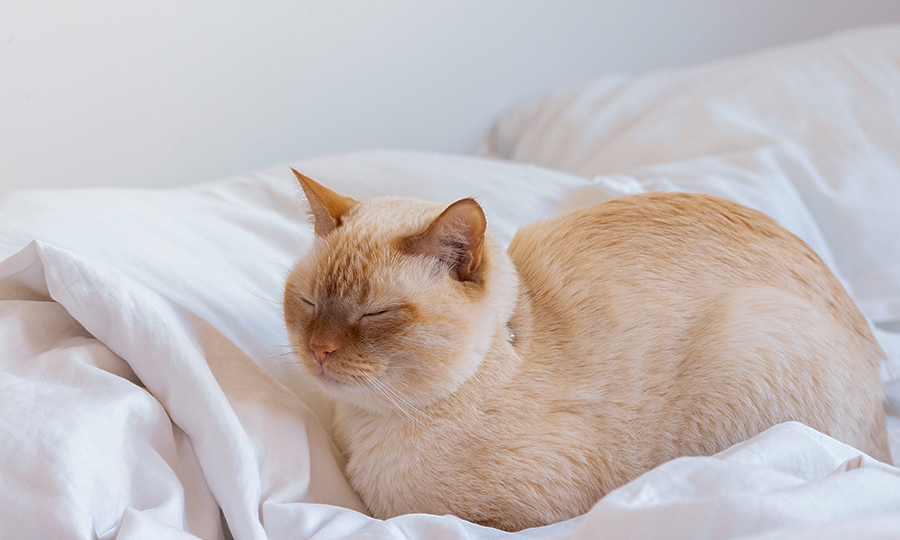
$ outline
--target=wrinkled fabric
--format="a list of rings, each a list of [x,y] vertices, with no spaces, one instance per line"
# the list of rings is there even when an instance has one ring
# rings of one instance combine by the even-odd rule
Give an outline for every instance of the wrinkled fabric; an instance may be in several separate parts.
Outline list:
[[[102,190],[22,192],[0,197],[0,447],[0,537],[4,538],[235,539],[454,538],[610,538],[888,538],[900,529],[900,478],[897,471],[800,424],[780,425],[715,457],[676,459],[607,495],[585,517],[511,535],[448,516],[408,515],[385,521],[371,519],[341,473],[341,461],[329,439],[330,409],[311,389],[291,359],[278,303],[288,268],[311,244],[313,236],[295,180],[286,166],[217,182],[170,190]],[[446,201],[473,195],[484,205],[492,230],[506,243],[520,226],[627,190],[539,167],[483,159],[400,152],[372,152],[297,162],[292,166],[344,194],[358,198],[392,194]],[[900,373],[898,357],[893,352],[884,369],[897,407],[900,388],[889,374]],[[898,458],[897,418],[892,416],[892,446]],[[577,199],[587,189],[592,198]]]
[[[525,104],[498,118],[479,146],[477,153],[536,164],[596,179],[599,185],[613,183],[635,191],[692,191],[724,197],[765,212],[809,244],[842,279],[865,315],[876,323],[900,328],[900,246],[893,232],[900,230],[900,25],[841,33],[824,39],[684,69],[662,71],[640,76],[612,76]]]

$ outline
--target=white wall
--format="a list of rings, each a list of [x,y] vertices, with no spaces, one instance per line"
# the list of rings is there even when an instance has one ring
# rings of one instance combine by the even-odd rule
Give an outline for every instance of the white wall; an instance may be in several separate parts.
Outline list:
[[[211,179],[300,158],[342,151],[389,147],[461,152],[467,150],[496,114],[515,103],[561,85],[583,82],[611,72],[641,72],[653,68],[694,63],[782,42],[795,41],[862,24],[900,22],[900,0],[686,0],[570,1],[528,0],[158,0],[150,3],[121,0],[8,0],[0,6],[0,188],[101,185],[166,186]]]

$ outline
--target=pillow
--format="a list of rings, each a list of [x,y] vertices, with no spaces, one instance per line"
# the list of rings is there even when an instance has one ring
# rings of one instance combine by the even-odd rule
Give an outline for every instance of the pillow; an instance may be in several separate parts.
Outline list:
[[[302,377],[293,369],[280,307],[285,279],[292,265],[312,244],[313,236],[300,186],[287,164],[205,184],[165,190],[103,189],[20,191],[0,196],[0,260],[6,259],[35,240],[109,265],[207,321],[257,363],[293,387],[326,427],[330,426],[330,406],[308,390]],[[407,196],[448,203],[461,198],[475,196],[484,206],[491,231],[506,244],[520,226],[561,213],[570,194],[593,184],[585,178],[528,165],[465,156],[385,151],[331,156],[292,163],[293,167],[340,193],[359,199],[388,195]]]
[[[701,192],[726,197],[767,213],[810,244],[841,278],[865,314],[878,324],[900,323],[900,244],[893,236],[900,228],[900,27],[885,27],[840,34],[826,39],[687,69],[658,72],[639,77],[610,77],[518,107],[497,119],[476,150],[478,154],[528,162],[597,179],[597,185],[629,186],[632,191],[675,190]]]
[[[294,168],[340,193],[360,200],[386,195],[415,197],[425,200],[449,203],[465,197],[474,197],[484,208],[490,229],[503,244],[508,244],[518,229],[527,224],[552,217],[569,210],[572,205],[572,193],[597,185],[593,180],[536,166],[497,160],[446,154],[394,151],[376,151],[322,157],[297,163]],[[598,202],[624,193],[614,186],[601,186],[596,195]],[[276,172],[283,176],[286,167]]]

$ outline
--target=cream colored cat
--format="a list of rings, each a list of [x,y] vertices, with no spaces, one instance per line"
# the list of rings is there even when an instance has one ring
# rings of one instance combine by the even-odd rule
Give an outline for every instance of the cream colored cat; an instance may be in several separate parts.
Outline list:
[[[327,395],[336,400],[336,441],[347,458],[346,475],[376,518],[415,512],[449,514],[510,531],[559,521],[584,513],[606,493],[675,456],[713,454],[783,421],[800,421],[889,463],[878,363],[883,355],[865,320],[841,286],[811,249],[763,214],[712,196],[661,193],[622,197],[522,229],[505,253],[486,231],[485,217],[477,202],[468,198],[447,206],[409,199],[383,198],[361,203],[337,194],[297,173],[314,215],[317,241],[289,275],[283,300],[287,327],[296,356]]]

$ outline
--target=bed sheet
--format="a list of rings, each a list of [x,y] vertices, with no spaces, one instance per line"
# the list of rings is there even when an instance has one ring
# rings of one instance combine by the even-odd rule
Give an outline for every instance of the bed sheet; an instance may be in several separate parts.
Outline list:
[[[295,182],[286,166],[217,182],[173,190],[104,190],[19,192],[0,197],[0,439],[0,538],[342,539],[347,538],[845,538],[892,538],[900,528],[900,473],[800,424],[782,424],[717,456],[673,460],[608,495],[581,518],[512,535],[446,516],[409,515],[382,522],[368,517],[340,471],[340,459],[328,437],[330,406],[313,394],[290,360],[278,302],[288,268],[311,244],[313,235]],[[475,195],[485,207],[491,229],[506,243],[520,225],[619,194],[614,184],[531,166],[474,158],[400,152],[376,152],[315,159],[291,165],[339,191],[360,199],[389,193],[446,201]],[[886,374],[900,364],[900,356],[886,362]],[[900,440],[892,440],[896,460]]]
[[[900,246],[893,232],[900,230],[900,25],[859,29],[812,41],[694,67],[661,71],[639,76],[612,76],[537,99],[503,114],[490,129],[477,149],[479,154],[532,163],[627,186],[637,190],[686,190],[726,197],[765,212],[811,245],[840,276],[864,313],[876,323],[900,330]]]

